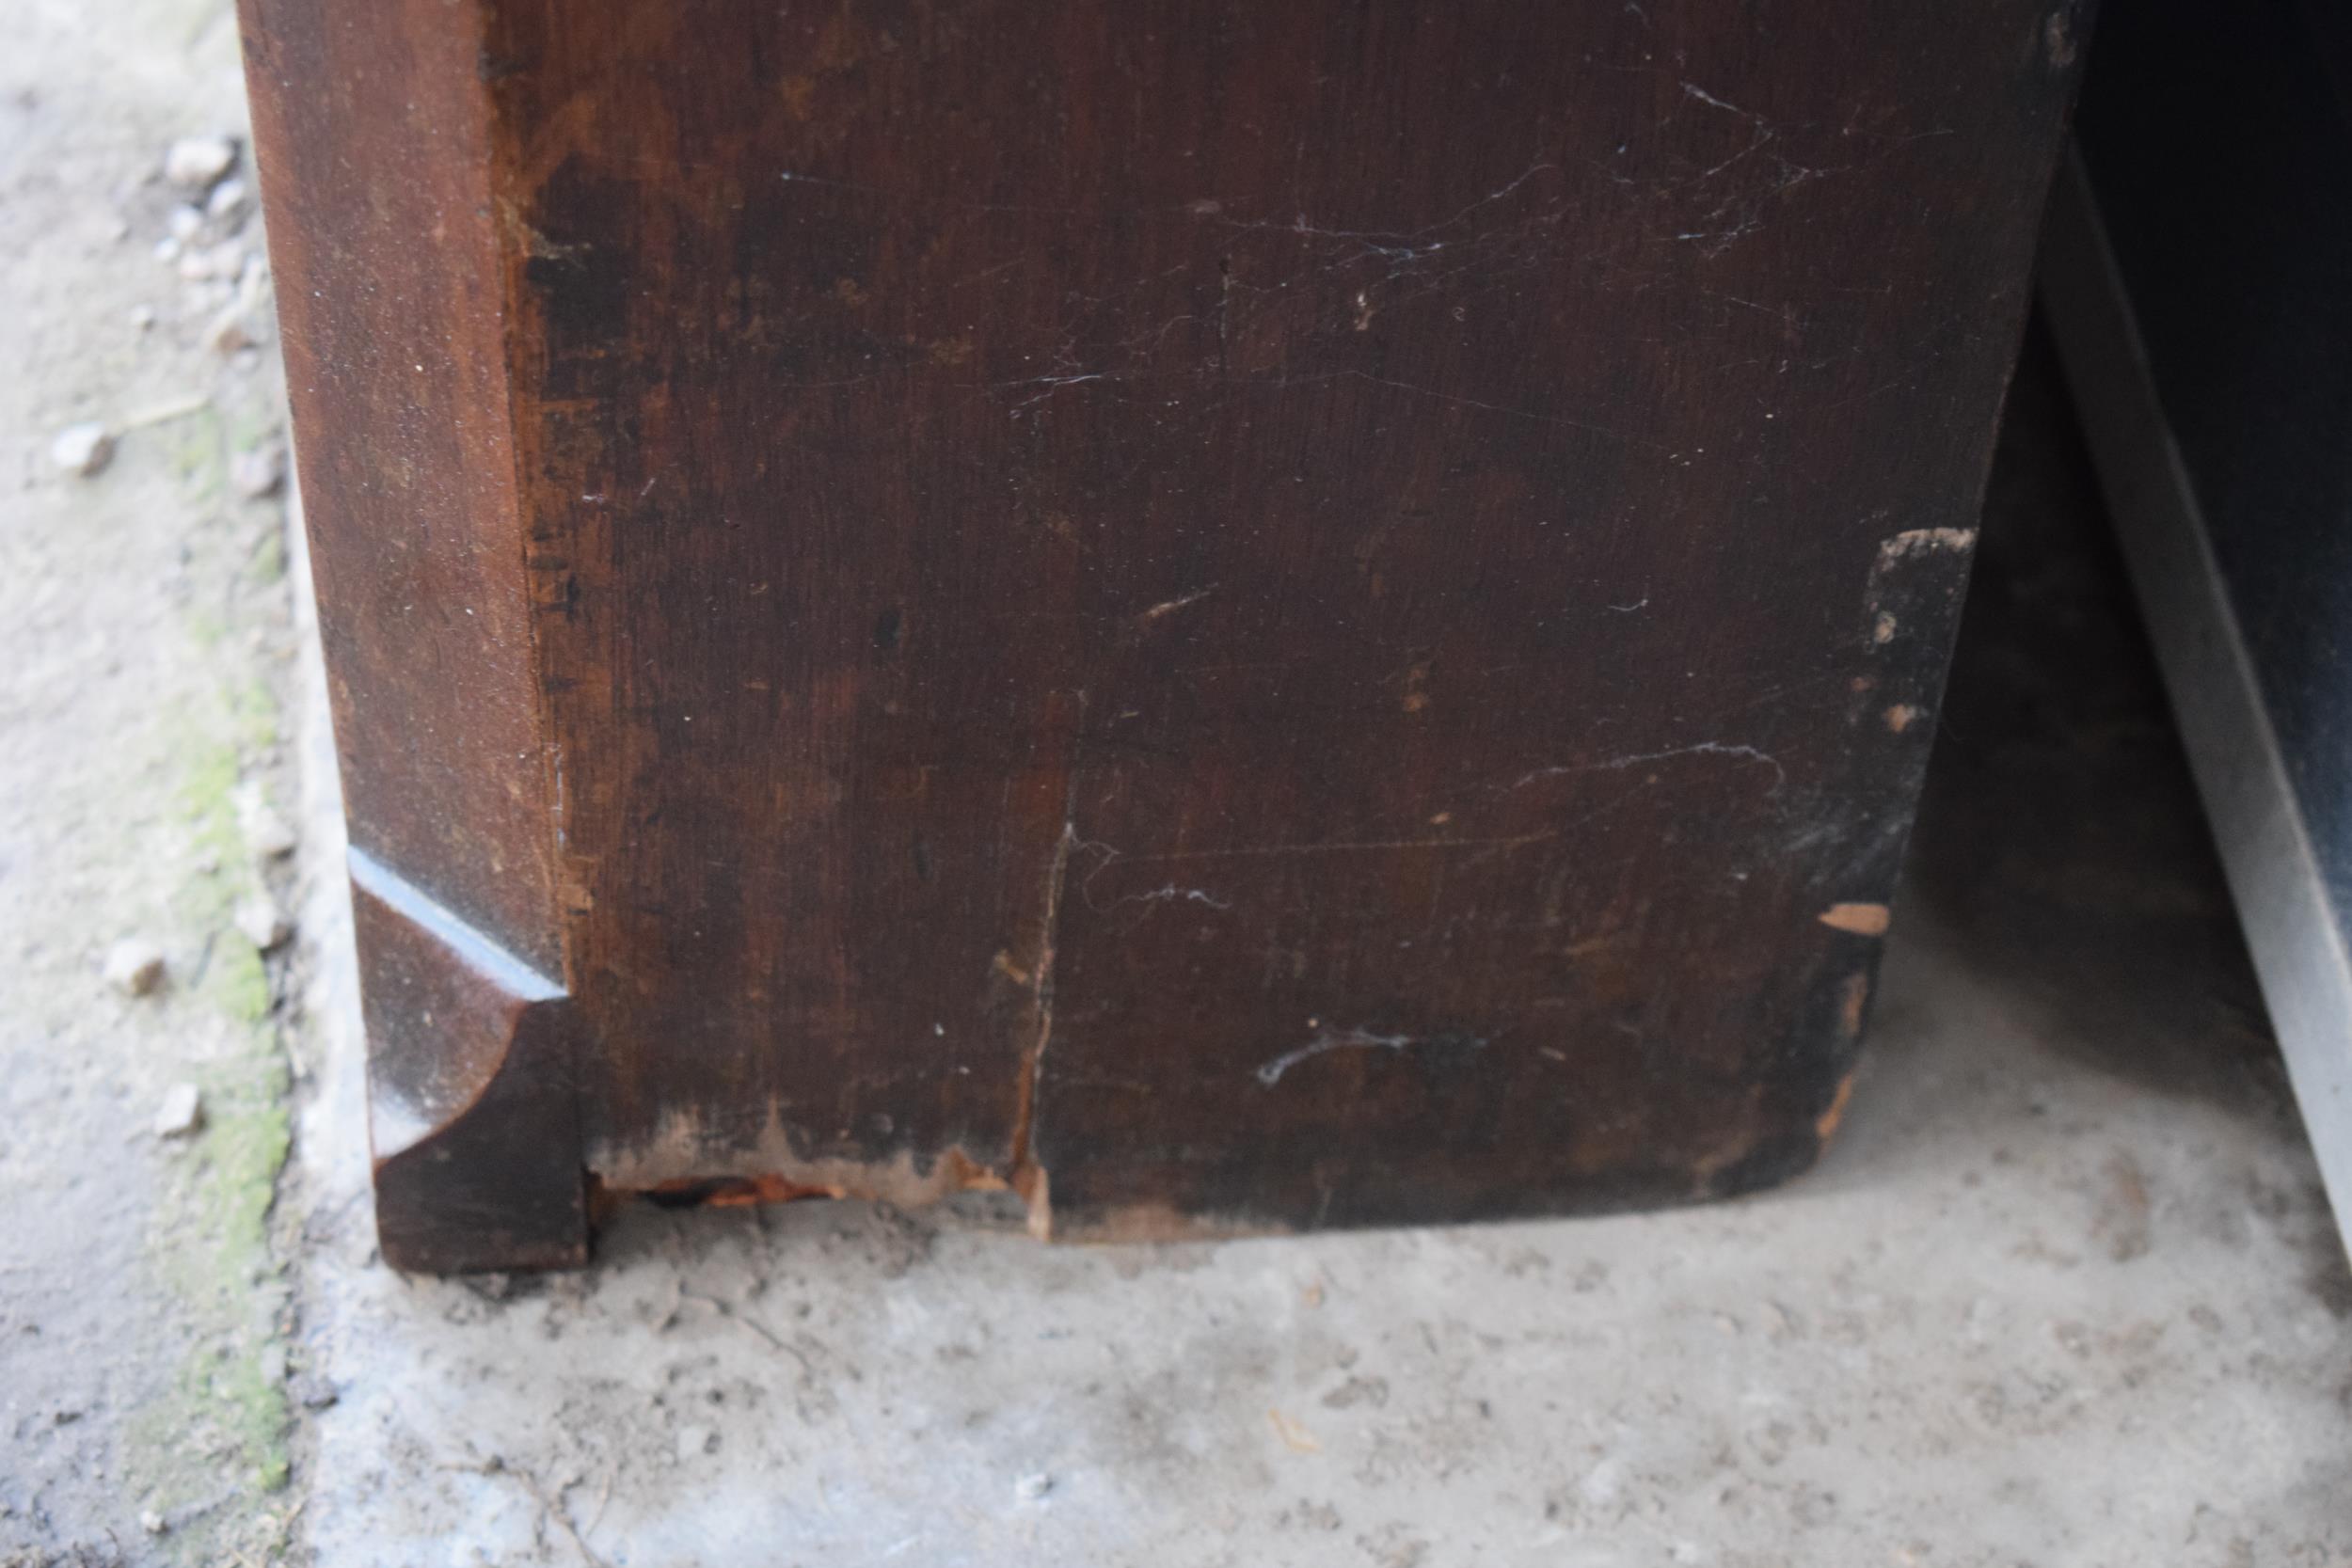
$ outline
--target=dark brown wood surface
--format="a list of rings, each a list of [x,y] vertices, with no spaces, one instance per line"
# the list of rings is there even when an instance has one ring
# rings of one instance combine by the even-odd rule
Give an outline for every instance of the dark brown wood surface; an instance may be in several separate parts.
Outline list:
[[[1921,5],[1127,4],[780,6],[499,0],[360,8],[245,0],[262,155],[356,833],[374,863],[561,990],[537,1003],[565,1072],[508,1050],[499,1069],[578,1117],[544,1166],[628,1191],[724,1180],[907,1198],[1002,1180],[1057,1234],[1156,1234],[1552,1212],[1732,1194],[1807,1164],[1841,1107],[1940,683],[2083,19],[2045,0]],[[373,1021],[378,1054],[467,1056],[426,1025]]]
[[[254,126],[270,217],[270,242],[354,863],[369,1035],[372,1126],[386,1255],[407,1266],[445,1268],[576,1261],[586,1256],[581,1157],[570,1085],[577,1032],[515,1026],[528,1006],[544,1012],[565,970],[548,740],[522,559],[527,497],[513,453],[501,231],[491,208],[498,139],[477,74],[479,16],[437,0],[392,0],[356,6],[255,0],[242,13]]]

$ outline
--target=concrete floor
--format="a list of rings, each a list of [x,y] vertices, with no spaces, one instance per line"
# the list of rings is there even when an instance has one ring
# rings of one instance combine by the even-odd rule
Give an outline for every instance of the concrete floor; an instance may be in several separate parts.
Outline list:
[[[2352,1288],[2046,362],[2031,355],[2013,403],[1967,627],[1867,1057],[1840,1141],[1813,1176],[1756,1200],[1664,1215],[1175,1246],[1041,1248],[986,1201],[911,1215],[861,1204],[622,1214],[589,1273],[544,1279],[405,1280],[376,1261],[366,1184],[352,966],[319,683],[288,584],[226,568],[274,525],[131,436],[110,475],[69,484],[41,465],[50,423],[204,371],[222,407],[268,407],[268,371],[205,358],[202,312],[169,316],[136,357],[106,349],[129,308],[179,288],[144,252],[163,211],[140,179],[167,135],[232,118],[233,56],[212,4],[19,2],[28,53],[10,88],[33,145],[77,149],[78,182],[0,161],[8,275],[39,309],[0,315],[27,475],[0,525],[25,616],[0,626],[0,1565],[223,1562],[361,1565],[1215,1564],[2318,1564],[2352,1560]],[[192,974],[220,911],[172,893],[223,872],[187,821],[172,759],[230,736],[243,779],[278,791],[303,823],[300,945],[263,970],[274,1005],[239,1033],[199,986],[134,1007],[103,990],[94,953],[149,904]],[[182,1146],[143,1132],[154,1090],[181,1074],[248,1062],[258,1039],[282,1070],[219,1082],[294,1118],[266,1230],[222,1228],[218,1126]],[[283,748],[202,693],[282,688]],[[230,615],[229,636],[187,641],[184,581]],[[142,226],[120,257],[94,226],[111,210]],[[292,1472],[274,1489],[267,1459],[282,1432]]]
[[[2347,1291],[2309,1164],[2272,1107],[2165,1094],[2054,1050],[2050,1017],[1956,955],[1949,935],[1919,920],[1893,950],[1878,1041],[1846,1135],[1824,1169],[1781,1196],[1673,1215],[1191,1246],[1041,1250],[1009,1216],[970,1210],[909,1217],[859,1206],[628,1215],[588,1275],[490,1286],[403,1280],[373,1265],[352,1142],[358,1097],[345,1073],[305,1119],[306,1185],[333,1223],[310,1264],[305,1355],[342,1390],[310,1433],[308,1536],[326,1562],[1164,1564],[1975,1564],[2340,1562],[2352,1542]]]
[[[233,17],[218,0],[0,0],[0,1563],[264,1562],[286,1547],[284,1336],[292,1322],[291,1249],[268,1231],[287,1136],[294,951],[260,954],[231,918],[239,902],[294,875],[248,833],[248,805],[291,813],[294,784],[278,721],[294,657],[279,500],[244,498],[230,480],[235,464],[272,442],[282,408],[266,292],[241,297],[237,277],[261,238],[250,214],[227,210],[157,254],[187,196],[161,177],[171,139],[238,129],[244,111]],[[109,944],[129,936],[157,943],[170,974],[153,995],[124,997],[100,973]],[[112,463],[88,479],[59,472],[49,449],[59,428],[96,419],[118,433]],[[190,1136],[158,1138],[151,1127],[176,1084],[201,1091],[204,1125]],[[262,341],[238,349],[216,322]]]

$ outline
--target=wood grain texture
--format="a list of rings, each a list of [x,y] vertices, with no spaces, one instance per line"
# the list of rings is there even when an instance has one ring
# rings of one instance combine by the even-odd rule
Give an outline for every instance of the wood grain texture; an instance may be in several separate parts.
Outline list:
[[[1938,691],[2082,21],[2063,4],[1654,6],[878,3],[752,10],[719,0],[469,0],[482,38],[465,84],[486,118],[485,156],[536,687],[545,704],[564,965],[580,1027],[582,1159],[621,1189],[734,1175],[899,1197],[1009,1180],[1057,1234],[1135,1234],[1484,1216],[1677,1200],[1758,1186],[1809,1162],[1841,1104]]]
[[[434,1011],[420,996],[481,995],[469,945],[559,986],[564,959],[541,683],[531,654],[520,497],[510,436],[508,349],[499,233],[489,203],[494,142],[467,9],[429,0],[330,7],[305,0],[243,0],[241,21],[342,785],[355,860],[379,865],[414,895],[397,917],[365,888],[357,889],[383,1248],[396,1265],[425,1269],[578,1259],[587,1244],[569,1037],[543,999],[521,1034],[509,1008],[488,1005]],[[452,1134],[477,1099],[500,1107],[504,1135]],[[462,1081],[468,1094],[416,1092]]]

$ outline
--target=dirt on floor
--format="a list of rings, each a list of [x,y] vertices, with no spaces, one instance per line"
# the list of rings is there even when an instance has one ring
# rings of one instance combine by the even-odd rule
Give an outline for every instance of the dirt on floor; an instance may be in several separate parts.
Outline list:
[[[291,1287],[268,1232],[289,1137],[291,944],[269,930],[271,908],[292,899],[292,774],[280,721],[294,651],[282,521],[282,402],[230,8],[188,0],[110,0],[101,7],[11,0],[0,34],[0,1561],[274,1561],[288,1540]]]

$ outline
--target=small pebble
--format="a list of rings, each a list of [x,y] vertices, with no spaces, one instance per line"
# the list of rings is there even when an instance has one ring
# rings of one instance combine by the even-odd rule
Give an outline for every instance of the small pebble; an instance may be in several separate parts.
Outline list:
[[[296,835],[281,816],[264,807],[254,811],[246,825],[246,835],[249,848],[261,860],[277,860],[292,853],[298,842]]]
[[[182,278],[190,281],[236,278],[244,265],[245,250],[233,241],[211,247],[187,246],[179,258],[177,269]]]
[[[183,245],[194,239],[203,229],[204,214],[193,205],[182,204],[174,207],[167,219],[167,230],[170,236],[182,242]]]
[[[238,153],[237,144],[224,136],[180,137],[169,145],[164,162],[164,175],[173,185],[191,190],[208,190],[234,166]]]
[[[167,1527],[166,1521],[160,1513],[153,1510],[142,1510],[138,1516],[139,1525],[144,1531],[151,1535],[160,1535],[166,1532]]]
[[[183,1082],[173,1085],[167,1093],[151,1125],[155,1135],[167,1139],[189,1136],[200,1129],[204,1120],[200,1092],[195,1085]]]
[[[261,951],[268,952],[283,944],[292,936],[293,928],[286,915],[274,900],[266,895],[258,895],[240,902],[233,917],[238,930]]]
[[[253,327],[241,310],[232,306],[218,314],[206,330],[204,341],[210,350],[224,356],[232,356],[254,344]]]
[[[306,1371],[294,1375],[288,1385],[289,1393],[304,1409],[315,1411],[329,1408],[338,1402],[339,1393],[328,1380],[315,1372]]]
[[[226,179],[213,189],[205,204],[205,215],[217,224],[227,225],[233,222],[244,211],[247,197],[247,187],[242,179]]]
[[[286,466],[284,449],[273,443],[264,444],[231,459],[229,477],[231,489],[243,499],[259,499],[277,494],[283,484]]]
[[[130,996],[145,996],[152,993],[162,985],[167,974],[167,962],[162,950],[152,942],[135,937],[119,940],[108,949],[103,965],[103,975],[107,983]]]
[[[130,313],[130,321],[135,329],[143,332],[151,330],[157,320],[156,312],[152,306],[142,304],[135,307]]]
[[[1054,1489],[1054,1479],[1050,1474],[1037,1473],[1021,1478],[1016,1483],[1016,1495],[1021,1500],[1032,1502],[1041,1500]]]
[[[701,1426],[689,1426],[680,1429],[676,1441],[676,1457],[680,1463],[691,1463],[710,1451],[715,1445],[716,1433],[711,1428]]]
[[[93,421],[75,423],[60,431],[52,441],[51,453],[54,462],[66,472],[83,477],[93,476],[104,468],[113,455],[114,438],[103,424]]]

